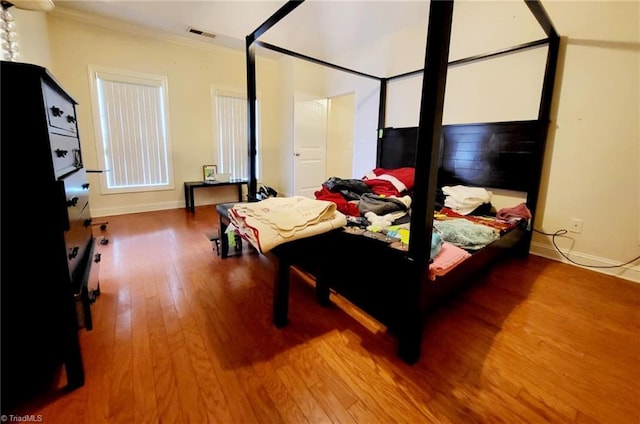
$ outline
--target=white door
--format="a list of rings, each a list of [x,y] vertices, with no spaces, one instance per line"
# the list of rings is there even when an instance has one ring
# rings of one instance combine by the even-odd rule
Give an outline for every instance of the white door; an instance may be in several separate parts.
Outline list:
[[[315,100],[296,100],[294,108],[294,146],[293,169],[293,190],[295,195],[315,198],[314,192],[320,190],[326,179],[326,151],[327,117],[327,99],[317,99]]]

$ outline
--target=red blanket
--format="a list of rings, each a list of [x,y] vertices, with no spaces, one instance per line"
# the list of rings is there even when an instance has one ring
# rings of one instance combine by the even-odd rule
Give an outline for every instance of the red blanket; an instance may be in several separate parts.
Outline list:
[[[412,190],[414,185],[415,169],[412,167],[403,167],[405,168],[388,169],[376,168],[370,173],[363,177],[363,181],[370,187],[375,194],[382,195],[388,195],[397,196],[404,192]]]

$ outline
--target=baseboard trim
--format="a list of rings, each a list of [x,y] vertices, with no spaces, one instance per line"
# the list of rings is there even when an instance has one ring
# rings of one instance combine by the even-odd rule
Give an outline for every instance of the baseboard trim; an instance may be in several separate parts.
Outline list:
[[[628,265],[623,267],[613,268],[593,268],[574,264],[570,262],[557,252],[553,246],[549,246],[538,242],[531,242],[530,253],[539,256],[602,273],[631,281],[636,283],[640,283],[640,266],[636,266]],[[184,208],[183,202],[176,201],[174,202],[168,202],[110,208],[92,209],[91,212],[93,218],[134,213],[140,213],[171,209]],[[611,260],[582,253],[573,251],[567,252],[563,250],[563,252],[578,262],[599,266],[608,266],[615,265],[618,263]]]
[[[628,280],[636,283],[640,283],[640,266],[626,265],[628,266],[613,268],[595,268],[584,266],[574,264],[567,260],[552,246],[545,245],[538,242],[531,242],[530,253],[539,256],[602,273]],[[563,252],[574,260],[581,263],[590,264],[596,266],[609,266],[618,264],[619,263],[607,259],[573,251],[569,252],[563,250]]]
[[[92,218],[96,218],[108,216],[120,215],[134,213],[152,212],[153,211],[175,209],[180,208],[184,208],[184,202],[176,201],[167,202],[146,204],[139,204],[131,206],[127,206],[95,209],[91,208],[91,214]]]

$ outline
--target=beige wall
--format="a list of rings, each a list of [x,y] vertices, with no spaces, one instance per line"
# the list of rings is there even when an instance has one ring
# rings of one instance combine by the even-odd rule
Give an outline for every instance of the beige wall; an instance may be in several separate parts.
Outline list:
[[[327,135],[327,162],[326,171],[327,177],[337,176],[343,178],[349,178],[352,173],[354,128],[355,100],[355,95],[351,93],[343,95],[331,97],[329,100],[328,112]]]
[[[18,36],[19,51],[20,55],[18,61],[28,63],[39,65],[52,70],[52,60],[50,50],[47,22],[47,14],[44,12],[22,10],[12,7],[8,9],[14,18],[16,29]]]
[[[559,247],[571,252],[571,257],[577,262],[605,266],[619,264],[640,255],[640,127],[640,2],[581,2],[577,3],[551,2],[548,6],[549,13],[558,21],[558,25],[564,24],[560,69],[557,80],[552,130],[546,155],[544,176],[539,206],[544,213],[537,218],[536,227],[548,232],[568,227],[568,221],[572,218],[584,219],[583,231],[558,240]],[[532,251],[545,256],[557,257],[548,237],[535,235]],[[640,266],[600,270],[640,282]]]
[[[550,136],[545,159],[536,228],[548,232],[566,228],[571,217],[584,219],[583,231],[558,240],[558,245],[579,262],[606,266],[624,262],[640,254],[640,52],[640,6],[638,2],[589,1],[581,2],[543,1],[563,38]],[[244,55],[240,53],[222,50],[200,49],[126,32],[102,28],[47,14],[49,20],[43,24],[40,12],[24,12],[16,15],[20,35],[20,26],[33,28],[28,38],[22,38],[23,59],[45,65],[49,63],[46,36],[51,40],[52,71],[79,101],[80,130],[87,168],[95,166],[94,128],[91,119],[87,66],[91,63],[167,75],[169,80],[176,189],[170,192],[142,195],[91,195],[92,210],[96,215],[168,207],[182,207],[181,181],[200,178],[201,164],[215,160],[210,121],[210,85],[244,86]],[[267,62],[258,67],[259,89],[263,97],[264,180],[284,192],[290,186],[291,120],[286,111],[292,108],[294,89],[291,81],[305,81],[304,69]],[[375,164],[375,124],[377,117],[377,83],[329,70],[326,80],[326,97],[355,91],[356,106],[354,157],[360,162],[353,165],[356,178]],[[534,253],[563,260],[554,250],[549,237],[535,234],[532,249]],[[640,267],[636,266],[598,270],[640,282]],[[458,101],[453,87],[448,94],[447,116],[464,115],[455,105]],[[408,95],[398,101],[407,107],[407,113],[415,113],[416,98]],[[495,101],[491,108],[483,107],[487,113],[499,115],[504,101]],[[476,73],[491,80],[491,70],[480,66]],[[218,199],[198,194],[198,202],[212,202]],[[523,106],[518,113],[524,116],[530,113],[529,106]],[[457,96],[464,96],[464,89],[459,89]],[[220,198],[234,195],[221,193]]]
[[[87,169],[97,169],[98,165],[96,147],[88,66],[95,65],[130,71],[166,76],[168,80],[171,155],[175,186],[173,190],[137,193],[103,195],[99,190],[99,174],[90,174],[90,182],[94,183],[90,198],[91,213],[95,217],[117,214],[183,207],[184,203],[183,181],[202,180],[202,165],[218,163],[212,119],[213,114],[211,86],[246,91],[245,58],[243,53],[192,42],[184,42],[119,28],[116,23],[99,20],[84,22],[73,17],[49,13],[48,26],[55,75],[79,102],[78,118],[84,163]],[[274,81],[277,67],[274,61],[260,60],[259,80],[261,101],[261,139],[267,153],[271,151],[269,145],[274,143],[274,115],[278,109],[274,107],[276,95]],[[196,205],[237,200],[234,187],[226,187],[218,190],[196,190]],[[270,179],[271,167],[264,167],[263,178]]]

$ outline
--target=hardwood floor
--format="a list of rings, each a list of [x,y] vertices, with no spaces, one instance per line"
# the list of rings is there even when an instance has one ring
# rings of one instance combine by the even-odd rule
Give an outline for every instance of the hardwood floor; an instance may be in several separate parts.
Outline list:
[[[200,206],[193,215],[182,209],[110,217],[105,234],[109,240],[100,267],[101,295],[93,306],[94,330],[80,332],[87,384],[71,393],[39,400],[20,409],[17,414],[40,414],[45,423],[422,423],[640,423],[640,284],[532,256],[524,260],[513,259],[492,269],[467,291],[443,305],[426,321],[422,357],[416,366],[406,365],[395,356],[395,340],[373,323],[356,319],[336,306],[325,309],[316,304],[313,289],[300,274],[293,272],[288,326],[278,330],[271,323],[273,268],[267,259],[248,250],[224,260],[217,256],[205,234],[216,230],[218,220],[213,206]]]

